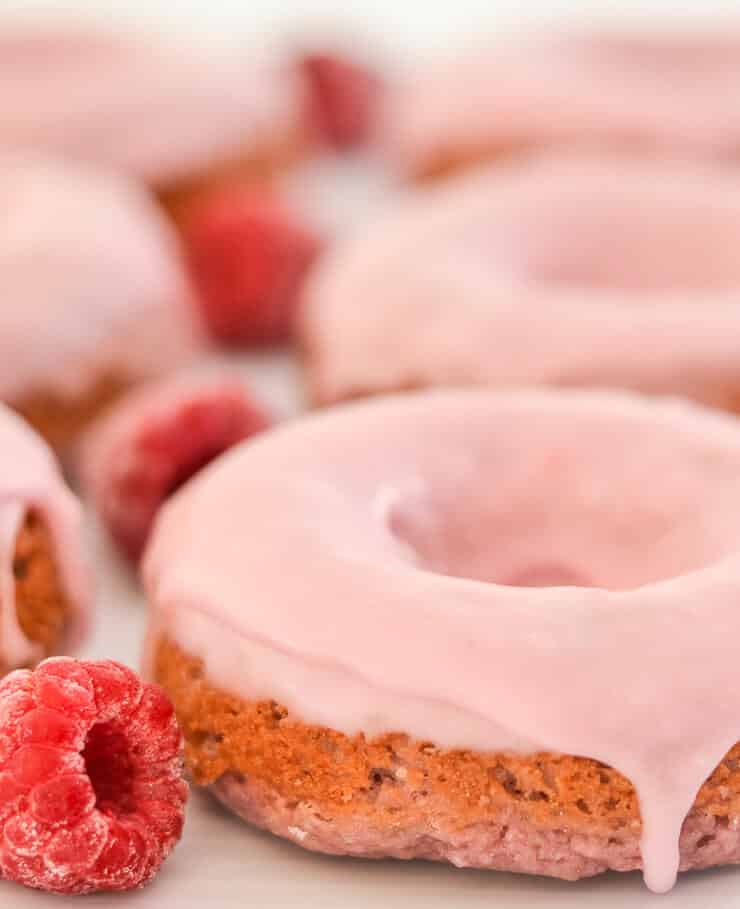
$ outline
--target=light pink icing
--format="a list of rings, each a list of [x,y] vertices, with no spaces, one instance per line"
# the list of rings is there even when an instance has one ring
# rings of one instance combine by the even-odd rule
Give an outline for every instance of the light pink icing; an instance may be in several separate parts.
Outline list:
[[[161,372],[184,361],[197,343],[195,312],[174,233],[144,189],[126,178],[37,157],[0,155],[0,285],[3,299],[0,308],[0,400],[13,400],[38,391],[55,390],[59,395],[73,397],[85,392],[102,373],[134,378]]]
[[[740,384],[740,178],[688,165],[558,156],[480,171],[424,193],[418,193],[354,235],[319,264],[307,292],[303,331],[316,398],[328,400],[407,385],[484,383],[499,386],[540,383],[614,385],[655,392],[683,393],[709,403],[723,403],[729,390]]]
[[[401,171],[415,173],[433,165],[439,156],[502,150],[536,145],[623,148],[650,154],[671,152],[714,159],[736,160],[740,143],[740,105],[737,87],[740,79],[740,34],[708,33],[557,33],[501,38],[412,72],[389,96],[380,135],[391,160]]]
[[[531,752],[542,749],[591,757],[621,770],[638,789],[644,828],[641,852],[648,886],[668,890],[676,878],[680,826],[703,782],[740,735],[740,704],[736,652],[740,626],[740,558],[738,551],[740,428],[734,419],[678,401],[657,401],[621,393],[533,391],[505,393],[454,390],[401,395],[319,413],[267,433],[212,464],[162,510],[144,566],[144,580],[153,608],[149,645],[162,631],[205,661],[210,679],[247,698],[275,698],[303,721],[370,735],[399,730],[442,746]]]
[[[13,566],[17,537],[30,511],[37,512],[52,537],[53,553],[63,590],[72,610],[69,633],[64,647],[74,648],[86,630],[90,606],[90,578],[82,557],[81,526],[81,511],[78,501],[67,488],[54,458],[47,446],[19,417],[0,404],[0,664],[12,668],[38,661],[44,655],[39,645],[26,638],[17,620]]]
[[[153,182],[172,181],[241,152],[258,151],[295,131],[303,101],[298,76],[273,58],[269,63],[264,48],[233,43],[213,46],[188,39],[110,30],[102,26],[60,25],[54,27],[4,26],[0,40],[0,149],[34,148],[124,170]]]

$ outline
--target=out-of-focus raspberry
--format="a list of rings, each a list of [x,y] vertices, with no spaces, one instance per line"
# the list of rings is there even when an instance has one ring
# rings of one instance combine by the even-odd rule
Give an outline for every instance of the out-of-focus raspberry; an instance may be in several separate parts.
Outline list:
[[[222,344],[234,346],[260,346],[284,343],[292,334],[303,281],[321,249],[321,242],[316,233],[287,210],[275,194],[263,188],[232,186],[210,192],[192,204],[182,224],[183,241],[204,323],[215,340]]]
[[[142,553],[158,510],[168,496],[224,451],[269,426],[271,419],[261,405],[252,398],[241,381],[230,374],[169,379],[137,389],[118,403],[94,430],[83,448],[81,471],[83,484],[114,541],[131,560],[136,561]]]
[[[376,115],[381,84],[376,74],[366,67],[348,57],[327,53],[314,53],[303,56],[300,65],[308,86],[308,117],[311,124],[328,144],[339,150],[346,150],[364,144],[371,135]]]

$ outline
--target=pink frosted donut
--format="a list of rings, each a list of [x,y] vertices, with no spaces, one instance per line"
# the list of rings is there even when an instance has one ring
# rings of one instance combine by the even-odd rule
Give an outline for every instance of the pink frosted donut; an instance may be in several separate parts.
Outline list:
[[[0,204],[4,215],[0,227],[0,282],[3,298],[0,314],[0,399],[16,407],[57,446],[63,447],[116,393],[137,380],[176,367],[194,351],[198,335],[189,285],[181,264],[175,235],[146,192],[129,179],[37,157],[0,155]]]
[[[298,73],[268,58],[258,48],[232,44],[209,46],[206,42],[92,26],[60,24],[52,27],[7,26],[0,35],[0,149],[32,148],[125,171],[158,186],[168,185],[242,156],[259,157],[295,136],[304,102],[303,90]]]
[[[404,174],[418,177],[438,175],[482,159],[500,158],[542,147],[576,147],[652,155],[678,154],[720,161],[737,161],[740,154],[740,35],[732,31],[697,34],[663,33],[565,32],[504,38],[414,72],[388,97],[381,132],[391,162]]]
[[[16,415],[0,404],[0,676],[13,669],[34,664],[45,657],[75,647],[84,635],[90,606],[90,579],[82,558],[81,511],[78,502],[66,486],[52,454],[46,444]]]
[[[456,865],[530,872],[574,879],[608,870],[643,868],[649,887],[662,892],[673,885],[677,871],[740,860],[740,689],[736,652],[740,626],[740,560],[737,529],[740,515],[740,428],[734,418],[691,405],[617,393],[540,390],[505,393],[469,390],[400,395],[322,412],[271,431],[220,459],[163,507],[145,560],[144,579],[152,607],[147,666],[172,697],[185,733],[190,773],[246,819],[312,850],[356,856],[443,859]]]
[[[740,402],[740,178],[678,163],[654,164],[560,156],[483,170],[412,197],[321,262],[308,290],[301,333],[313,396],[319,403],[400,388],[444,384],[485,384],[500,387],[531,384],[620,386],[649,392],[681,394],[734,410]]]

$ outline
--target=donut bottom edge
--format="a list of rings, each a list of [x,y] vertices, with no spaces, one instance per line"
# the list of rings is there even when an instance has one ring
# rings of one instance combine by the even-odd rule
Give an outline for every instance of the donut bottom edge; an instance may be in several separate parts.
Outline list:
[[[335,855],[371,858],[423,859],[449,862],[456,866],[527,873],[574,880],[610,870],[625,871],[641,869],[639,804],[632,784],[617,771],[588,758],[548,753],[521,755],[441,748],[397,732],[368,739],[361,733],[353,736],[293,719],[287,709],[273,700],[248,701],[210,683],[202,660],[184,651],[163,633],[153,641],[153,675],[171,696],[185,736],[187,767],[192,778],[244,820],[310,850]],[[681,831],[681,871],[740,862],[740,744],[734,746],[702,787]]]
[[[9,402],[10,406],[36,430],[58,454],[64,456],[79,437],[107,408],[133,386],[135,379],[111,373],[99,377],[81,393],[72,397],[60,394],[51,387],[33,391],[17,401]]]

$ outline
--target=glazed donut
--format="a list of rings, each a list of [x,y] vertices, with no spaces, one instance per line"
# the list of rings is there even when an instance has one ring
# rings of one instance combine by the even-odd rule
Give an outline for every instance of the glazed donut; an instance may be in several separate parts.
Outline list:
[[[301,336],[312,397],[318,403],[417,386],[482,384],[503,387],[532,384],[616,386],[656,393],[682,394],[730,410],[740,405],[740,178],[679,163],[654,164],[617,159],[550,156],[477,172],[413,196],[322,260],[308,287]]]
[[[0,155],[0,198],[4,217],[0,229],[0,284],[4,298],[0,310],[0,399],[16,408],[59,450],[64,450],[85,426],[125,388],[141,378],[158,374],[184,362],[199,346],[195,312],[173,232],[145,191],[127,178],[35,156]]]
[[[358,145],[368,136],[376,108],[377,84],[370,71],[336,54],[305,54],[294,60],[280,59],[273,48],[244,47],[244,42],[214,43],[107,29],[101,25],[59,25],[47,28],[11,26],[0,37],[0,150],[34,149],[124,172],[147,183],[178,227],[196,292],[195,298],[216,341],[248,345],[284,343],[291,335],[295,297],[319,241],[310,225],[275,202],[264,203],[277,177],[329,145],[342,149]]]
[[[676,154],[722,162],[737,162],[740,155],[740,103],[737,86],[740,75],[740,35],[733,32],[675,33],[562,32],[503,38],[413,72],[388,94],[379,132],[389,160],[397,171],[409,177],[422,178],[443,175],[482,160],[500,159],[548,147],[578,147],[652,156]]]
[[[297,74],[259,57],[256,48],[210,46],[187,39],[109,29],[101,25],[63,24],[49,27],[9,26],[0,37],[0,109],[4,110],[0,132],[0,148],[35,149],[126,172],[159,189],[175,194],[218,174],[269,171],[277,161],[292,157],[303,140],[299,134],[303,95]]]
[[[0,676],[16,668],[31,666],[43,658],[75,647],[85,634],[90,603],[90,583],[86,566],[82,560],[81,512],[78,502],[66,486],[48,447],[16,414],[0,404]]]
[[[310,849],[341,855],[448,860],[456,865],[529,872],[570,879],[642,866],[650,888],[670,889],[679,870],[740,861],[740,696],[736,655],[740,621],[740,560],[737,541],[740,429],[733,418],[683,402],[661,401],[617,392],[449,390],[402,395],[331,409],[270,431],[214,463],[163,507],[145,558],[144,579],[152,609],[145,666],[172,696],[186,739],[186,756],[192,776],[245,819]]]
[[[0,148],[36,149],[128,172],[160,191],[164,202],[176,216],[207,189],[244,182],[261,182],[318,150],[324,142],[343,148],[365,140],[376,109],[377,87],[371,71],[338,54],[307,53],[295,60],[255,41],[210,42],[182,34],[169,36],[106,28],[103,24],[58,24],[51,26],[8,25],[0,36]]]

